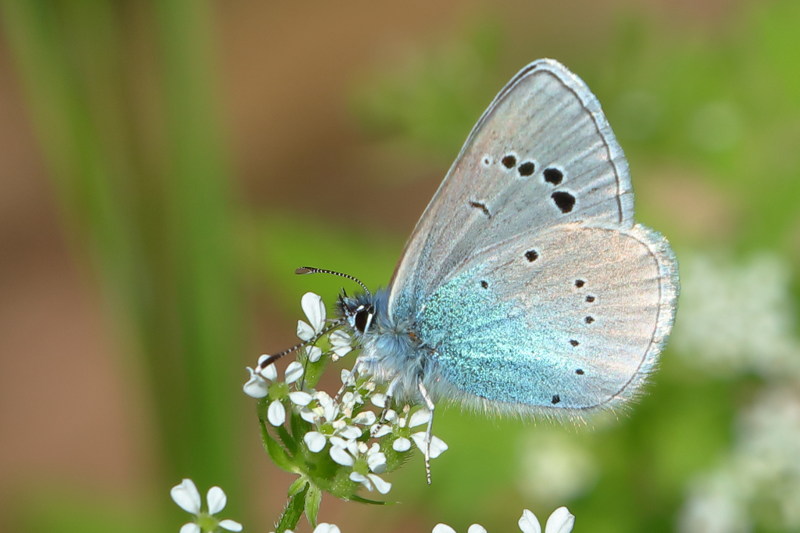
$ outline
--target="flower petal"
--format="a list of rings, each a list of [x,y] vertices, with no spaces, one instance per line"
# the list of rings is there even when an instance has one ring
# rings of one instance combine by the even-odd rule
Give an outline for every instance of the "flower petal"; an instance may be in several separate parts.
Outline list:
[[[304,370],[302,364],[296,361],[292,361],[287,367],[285,371],[285,383],[290,384],[296,381],[302,377]]]
[[[339,446],[332,446],[329,453],[332,459],[337,463],[344,466],[352,466],[354,463],[354,459],[343,447]]]
[[[524,509],[522,516],[518,521],[518,525],[522,533],[541,533],[541,528],[538,520],[536,516],[530,510]]]
[[[296,332],[297,337],[304,341],[309,341],[315,336],[315,332],[313,328],[308,324],[302,320],[298,320]]]
[[[286,417],[285,409],[282,403],[278,400],[273,400],[270,404],[268,408],[267,415],[268,420],[272,425],[277,427],[283,425],[285,421]]]
[[[177,505],[187,512],[197,515],[200,511],[201,505],[201,498],[194,482],[187,478],[182,480],[181,484],[177,485],[171,489],[170,495]]]
[[[319,361],[322,355],[322,351],[319,347],[315,346],[307,346],[306,349],[306,356],[308,361],[312,363]]]
[[[183,525],[179,531],[179,533],[202,533],[200,526],[194,523],[187,523]]]
[[[445,524],[440,523],[435,525],[432,531],[432,533],[456,533],[456,531],[451,527]]]
[[[374,438],[379,438],[384,436],[392,432],[391,426],[387,424],[375,424],[371,429],[371,436]]]
[[[243,530],[243,525],[233,520],[227,519],[223,519],[225,520],[220,521],[218,525],[222,528],[226,530],[231,531],[238,532]]]
[[[369,468],[372,472],[377,473],[382,473],[385,469],[387,465],[386,457],[384,453],[377,451],[370,451],[367,456],[367,460]],[[376,449],[379,449],[377,443],[375,443]]]
[[[467,533],[487,533],[487,530],[482,526],[478,524],[473,524],[468,527]]]
[[[367,476],[374,484],[377,491],[382,494],[387,494],[391,490],[392,484],[384,480],[378,476],[374,474],[368,474]]]
[[[208,512],[213,515],[223,510],[227,502],[226,496],[223,490],[217,486],[210,488],[207,494]]]
[[[341,533],[340,529],[334,524],[324,523],[319,523],[312,533]]]
[[[362,430],[356,427],[352,426],[346,426],[343,430],[338,433],[345,439],[351,440],[356,439],[362,435]]]
[[[320,332],[324,326],[326,315],[325,307],[320,296],[311,292],[307,292],[301,299],[301,305],[304,312],[309,321],[309,323],[316,333]]]
[[[575,517],[571,514],[567,508],[562,506],[555,510],[548,519],[545,528],[545,533],[570,533],[574,527]]]
[[[370,399],[373,404],[374,405],[381,408],[386,408],[386,395],[381,393],[377,393],[372,395]]]
[[[408,438],[400,437],[393,442],[392,445],[393,450],[400,452],[404,452],[408,451],[411,447],[411,442]]]
[[[448,449],[448,445],[442,440],[436,436],[432,436],[430,447],[430,458],[435,459]]]
[[[316,453],[320,452],[325,446],[326,442],[326,438],[322,433],[315,431],[310,431],[304,435],[303,439],[310,452]]]
[[[448,445],[436,436],[433,435],[428,449],[430,458],[435,459],[448,449]],[[418,432],[411,435],[412,439],[419,449],[424,453],[426,452],[426,447],[428,447],[427,436],[427,432]]]
[[[289,393],[289,398],[291,402],[298,406],[303,407],[307,406],[312,400],[312,396],[308,393],[304,391],[297,391]]]
[[[424,424],[428,423],[432,416],[430,411],[426,409],[417,409],[411,416],[408,423],[408,427],[415,427]]]
[[[261,365],[263,361],[270,357],[268,354],[262,354],[258,360],[258,367],[260,369],[257,373],[266,380],[273,381],[277,380],[277,369],[273,363],[264,368],[261,368]]]
[[[257,399],[266,397],[268,393],[268,383],[250,367],[246,367],[250,374],[250,378],[243,386],[244,393],[252,397]]]
[[[369,491],[373,491],[373,486],[369,479],[365,476],[359,473],[355,472],[351,472],[349,476],[350,479],[355,482],[360,483],[366,487]]]
[[[356,416],[351,420],[355,424],[366,426],[370,426],[374,424],[377,417],[373,411],[363,411]]]
[[[312,424],[316,423],[319,419],[319,415],[313,410],[308,408],[305,408],[300,411],[300,417],[308,423]]]

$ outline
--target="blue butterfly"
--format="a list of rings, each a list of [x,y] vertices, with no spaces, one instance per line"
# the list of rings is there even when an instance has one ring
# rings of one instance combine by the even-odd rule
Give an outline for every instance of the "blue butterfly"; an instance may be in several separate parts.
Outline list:
[[[339,298],[340,325],[347,323],[361,345],[360,368],[388,385],[388,393],[395,398],[424,402],[430,410],[442,398],[492,412],[580,417],[592,411],[612,409],[634,397],[656,364],[674,322],[679,285],[676,259],[663,235],[634,222],[633,197],[628,165],[597,100],[582,80],[554,60],[542,59],[527,65],[502,89],[479,120],[410,237],[388,288],[372,294],[362,283],[363,293]],[[317,268],[302,268],[297,272],[342,274]]]

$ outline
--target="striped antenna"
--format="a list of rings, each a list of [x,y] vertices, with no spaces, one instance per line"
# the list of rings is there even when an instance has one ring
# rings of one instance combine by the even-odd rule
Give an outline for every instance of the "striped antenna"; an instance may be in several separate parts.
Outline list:
[[[371,293],[365,284],[361,281],[355,277],[347,274],[336,271],[326,269],[322,269],[313,267],[301,267],[296,269],[295,273],[300,275],[307,274],[321,273],[334,275],[342,277],[350,280],[360,285],[369,296]]]

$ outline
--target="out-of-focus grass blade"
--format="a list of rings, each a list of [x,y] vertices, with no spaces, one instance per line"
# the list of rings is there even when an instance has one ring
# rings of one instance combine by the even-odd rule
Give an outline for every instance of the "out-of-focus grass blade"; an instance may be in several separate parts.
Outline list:
[[[89,254],[119,321],[119,330],[129,337],[149,395],[158,429],[164,490],[182,477],[192,476],[200,486],[222,485],[235,503],[237,488],[234,418],[230,413],[241,383],[232,374],[231,355],[239,352],[240,307],[233,275],[230,235],[231,204],[212,91],[213,81],[208,5],[203,2],[161,1],[135,5],[112,2],[34,2],[3,2],[3,24],[14,51],[61,206],[77,244]],[[155,106],[165,111],[143,120],[141,96],[134,96],[141,72],[124,60],[132,39],[148,39],[157,34],[155,62],[144,66],[158,86]],[[163,139],[163,148],[151,139]]]

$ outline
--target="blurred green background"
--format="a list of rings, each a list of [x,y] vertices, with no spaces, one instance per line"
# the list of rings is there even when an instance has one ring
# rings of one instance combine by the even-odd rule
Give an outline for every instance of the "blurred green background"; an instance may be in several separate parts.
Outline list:
[[[517,420],[489,420],[452,408],[437,416],[437,431],[451,449],[434,463],[434,485],[426,487],[420,460],[392,478],[394,506],[374,507],[323,499],[320,518],[350,531],[428,531],[441,520],[463,531],[474,521],[493,531],[513,531],[523,507],[543,518],[563,503],[577,516],[576,532],[800,532],[800,341],[797,316],[800,227],[800,4],[796,0],[766,1],[453,2],[253,2],[0,0],[0,343],[0,531],[176,531],[187,516],[169,501],[168,490],[183,477],[193,477],[202,490],[219,483],[231,501],[223,516],[239,519],[249,531],[267,531],[282,507],[290,478],[271,465],[260,444],[253,402],[241,393],[246,363],[293,343],[301,293],[312,289],[332,304],[342,280],[293,276],[293,268],[307,264],[347,271],[374,287],[387,283],[404,242],[479,114],[517,69],[539,57],[555,57],[581,76],[598,96],[631,163],[639,220],[668,235],[681,262],[683,292],[673,339],[644,398],[627,412],[576,427]]]

